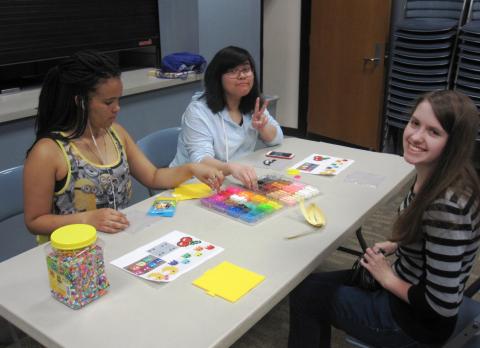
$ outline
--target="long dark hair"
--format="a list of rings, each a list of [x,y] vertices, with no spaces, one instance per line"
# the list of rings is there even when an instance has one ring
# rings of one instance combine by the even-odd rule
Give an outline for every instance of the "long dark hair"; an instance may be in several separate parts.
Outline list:
[[[253,111],[255,104],[256,98],[260,96],[259,86],[254,61],[249,52],[245,49],[233,46],[228,46],[217,52],[205,70],[204,83],[205,91],[203,95],[206,99],[207,104],[213,113],[221,112],[226,105],[225,95],[222,83],[222,76],[229,70],[247,62],[250,64],[254,79],[252,88],[247,96],[242,97],[239,108],[242,113],[248,113]]]
[[[448,133],[448,139],[444,149],[431,176],[420,189],[409,206],[402,211],[393,227],[393,240],[408,244],[421,238],[422,218],[429,205],[448,189],[452,189],[459,196],[463,194],[472,195],[478,204],[480,197],[480,182],[472,162],[475,140],[478,131],[479,121],[479,112],[471,99],[463,94],[453,91],[434,91],[426,94],[419,99],[413,109],[414,111],[421,102],[427,101],[431,106],[435,115],[442,127]]]
[[[94,92],[103,79],[120,77],[120,71],[117,65],[106,55],[89,50],[76,53],[48,71],[43,83],[39,98],[38,109],[35,124],[36,139],[32,146],[39,140],[46,137],[53,138],[64,138],[58,132],[71,132],[67,139],[77,138],[83,134],[87,125],[89,95]]]

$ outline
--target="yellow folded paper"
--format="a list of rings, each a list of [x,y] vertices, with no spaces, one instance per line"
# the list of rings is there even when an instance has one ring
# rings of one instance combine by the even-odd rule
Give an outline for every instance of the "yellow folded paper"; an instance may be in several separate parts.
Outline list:
[[[192,183],[186,184],[181,185],[174,189],[173,196],[178,200],[182,200],[197,199],[206,197],[211,196],[212,192],[211,188],[207,185],[203,183]]]
[[[207,271],[200,277],[193,281],[193,284],[205,290],[209,295],[223,298],[231,302],[235,302],[265,279],[265,276],[253,272],[235,265],[229,262],[225,261],[215,267]]]
[[[293,176],[298,175],[300,174],[300,170],[299,170],[295,168],[289,168],[286,170],[288,175]]]

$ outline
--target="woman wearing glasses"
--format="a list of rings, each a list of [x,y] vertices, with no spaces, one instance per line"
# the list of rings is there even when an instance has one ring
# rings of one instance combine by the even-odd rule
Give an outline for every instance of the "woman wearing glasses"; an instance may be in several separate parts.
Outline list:
[[[222,171],[224,175],[231,175],[250,188],[256,187],[257,179],[255,171],[252,167],[232,162],[252,152],[259,137],[268,146],[280,144],[283,139],[283,134],[279,124],[275,121],[266,108],[268,104],[260,95],[253,59],[246,49],[230,46],[219,51],[214,57],[206,69],[204,80],[205,91],[194,95],[182,118],[182,130],[180,134],[176,156],[169,166],[177,166],[188,162],[208,164]]]

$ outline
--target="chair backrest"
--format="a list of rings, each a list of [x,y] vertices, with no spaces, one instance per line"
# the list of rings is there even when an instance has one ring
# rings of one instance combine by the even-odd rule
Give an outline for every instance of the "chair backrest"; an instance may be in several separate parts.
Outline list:
[[[174,158],[176,154],[179,132],[180,134],[181,128],[179,127],[173,127],[171,128],[162,129],[152,133],[137,141],[137,144],[147,157],[157,168],[168,167],[170,163]],[[155,190],[148,188],[150,196],[152,196],[156,193]]]
[[[146,136],[138,141],[137,144],[151,162],[157,167],[167,167],[174,158],[176,154],[178,138],[181,128],[179,127],[173,127],[171,128],[161,129]]]
[[[468,19],[471,20],[475,21],[480,20],[480,0],[472,0],[469,12]]]
[[[0,171],[0,222],[17,215],[23,213],[23,165]]]
[[[480,345],[480,303],[474,299],[466,296],[465,295],[459,310],[459,313],[455,330],[452,336],[442,348],[455,348],[459,347],[466,348],[470,348],[479,347]]]
[[[405,18],[439,18],[460,20],[465,6],[466,0],[407,0],[405,4]]]

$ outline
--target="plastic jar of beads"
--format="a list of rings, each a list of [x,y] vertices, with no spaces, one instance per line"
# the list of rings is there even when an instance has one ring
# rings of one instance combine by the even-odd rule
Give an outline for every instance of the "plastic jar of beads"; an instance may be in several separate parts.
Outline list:
[[[106,293],[109,283],[106,276],[103,256],[102,241],[97,238],[96,230],[93,226],[84,224],[74,224],[60,227],[51,234],[51,243],[46,245],[46,256],[51,292],[54,298],[74,309],[79,309]]]

